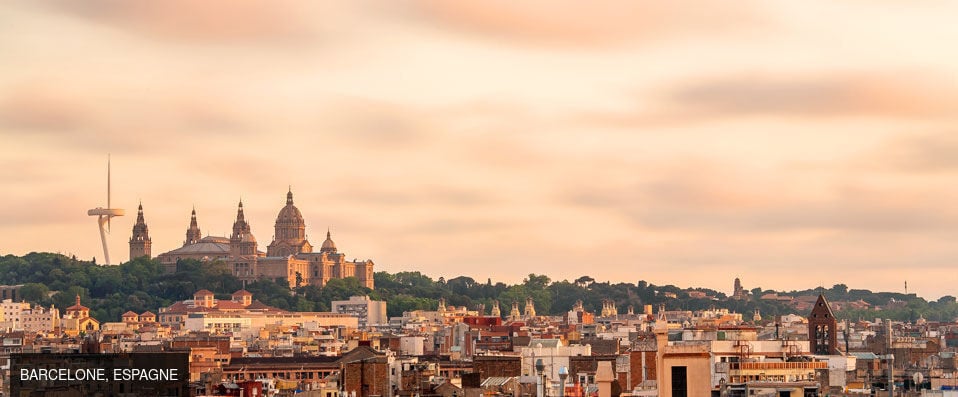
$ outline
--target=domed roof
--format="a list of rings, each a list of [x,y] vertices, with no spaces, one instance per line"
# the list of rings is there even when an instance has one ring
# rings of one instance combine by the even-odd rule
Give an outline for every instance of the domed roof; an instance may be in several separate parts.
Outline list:
[[[208,240],[186,245],[168,252],[168,254],[176,255],[195,254],[205,254],[217,256],[229,253],[229,244],[228,240],[221,238],[211,238]]]
[[[206,236],[199,240],[199,242],[204,243],[210,243],[227,244],[231,241],[229,239],[225,237],[215,236]]]
[[[322,244],[320,252],[330,252],[335,253],[337,250],[336,246],[332,239],[331,240],[331,235],[330,231],[327,231],[327,235],[326,239]]]
[[[291,189],[287,194],[286,206],[281,209],[277,217],[276,223],[288,223],[286,222],[304,223],[302,214],[299,210],[293,203],[293,198]]]
[[[267,256],[272,256],[282,257],[307,252],[312,252],[312,247],[306,239],[305,227],[305,223],[299,210],[293,203],[293,198],[291,190],[287,194],[286,206],[280,210],[275,223],[273,240],[268,247]]]

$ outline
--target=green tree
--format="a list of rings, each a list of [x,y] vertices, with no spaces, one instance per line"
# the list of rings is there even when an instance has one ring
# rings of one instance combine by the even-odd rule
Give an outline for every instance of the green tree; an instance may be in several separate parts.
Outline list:
[[[75,303],[76,296],[79,295],[82,302],[86,302],[85,306],[89,306],[89,296],[88,289],[77,286],[71,286],[65,290],[55,293],[52,298],[53,303],[62,308],[73,306]]]
[[[530,290],[536,291],[545,289],[549,285],[551,281],[549,277],[544,275],[538,275],[534,274],[529,274],[527,278],[523,282],[524,286]]]
[[[575,280],[575,284],[580,287],[584,288],[588,288],[591,284],[595,282],[595,279],[589,276],[582,276]]]
[[[25,283],[20,289],[20,294],[24,301],[40,304],[45,304],[49,301],[48,294],[50,291],[46,285],[38,283]]]

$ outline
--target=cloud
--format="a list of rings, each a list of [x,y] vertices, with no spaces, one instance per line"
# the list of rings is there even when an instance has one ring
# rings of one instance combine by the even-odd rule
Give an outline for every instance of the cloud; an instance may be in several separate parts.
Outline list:
[[[392,102],[369,98],[351,97],[339,97],[324,104],[319,113],[317,124],[324,133],[339,141],[365,148],[373,148],[393,150],[402,147],[407,147],[421,144],[435,128],[431,121],[434,117],[418,109]]]
[[[156,109],[165,109],[170,113],[156,115],[157,119],[170,119],[177,129],[232,136],[249,133],[251,128],[250,124],[239,110],[230,106],[228,102],[221,98],[214,96],[206,98],[196,95],[172,99],[165,105],[156,107]]]
[[[512,229],[516,226],[513,222],[503,219],[498,220],[488,219],[439,218],[436,219],[420,222],[410,226],[409,231],[415,233],[428,236],[453,234],[458,235],[467,234],[471,235],[475,233],[486,233],[491,231]]]
[[[36,133],[69,134],[88,127],[92,121],[88,113],[91,109],[75,98],[70,98],[52,90],[34,86],[29,86],[11,90],[5,97],[0,97],[0,133],[11,130],[29,134]]]
[[[911,77],[898,75],[856,74],[850,75],[775,77],[753,76],[723,77],[695,82],[670,90],[665,99],[670,102],[681,116],[711,118],[715,117],[761,115],[772,116],[825,117],[856,116],[864,115],[911,118],[941,116],[949,116],[957,110],[958,91],[939,80],[925,77]]]
[[[99,153],[114,152],[142,153],[155,152],[174,147],[183,151],[179,138],[189,138],[193,148],[207,138],[215,140],[224,136],[234,138],[251,132],[251,120],[232,106],[228,99],[214,94],[198,95],[158,95],[134,98],[121,94],[122,101],[113,96],[125,92],[124,87],[111,87],[115,90],[87,91],[76,88],[58,86],[50,83],[24,82],[12,86],[7,95],[0,94],[0,136],[7,135],[12,139],[36,140],[52,146],[88,150]],[[162,137],[166,138],[144,140],[143,136]]]
[[[915,133],[911,134],[900,134],[886,141],[867,154],[860,160],[867,168],[918,173],[930,173],[953,172],[958,171],[958,134],[952,133]]]
[[[206,1],[199,2],[184,0],[133,2],[118,0],[94,0],[79,2],[63,0],[50,2],[45,5],[64,13],[145,36],[188,42],[217,43],[299,41],[315,37],[317,29],[323,25],[321,21],[328,17],[327,8],[315,2],[305,3],[281,0],[265,2],[252,0]]]
[[[242,189],[252,189],[256,186],[261,186],[266,181],[274,182],[281,186],[285,182],[290,183],[294,182],[281,180],[283,175],[288,175],[288,170],[275,160],[269,160],[242,152],[238,152],[230,156],[220,157],[214,162],[209,162],[203,159],[207,150],[193,148],[190,152],[192,156],[185,156],[176,160],[183,174],[191,175],[188,180],[190,185],[208,181],[229,182],[232,186]],[[225,149],[230,147],[222,143],[217,149]],[[201,148],[207,146],[200,144]],[[240,194],[244,193],[240,189]]]
[[[798,75],[739,75],[677,81],[633,95],[627,111],[587,111],[570,117],[571,122],[588,127],[601,126],[632,129],[762,117],[788,118],[803,121],[864,117],[918,121],[949,119],[958,113],[958,87],[937,75],[912,70],[898,73],[845,73]]]
[[[321,194],[341,198],[348,203],[357,203],[372,206],[405,207],[430,208],[441,207],[445,209],[449,208],[478,207],[498,202],[497,196],[486,191],[448,186],[432,185],[424,185],[418,182],[414,185],[401,184],[393,186],[382,184],[371,186],[349,186],[338,189],[334,187],[332,189],[321,192]]]
[[[641,42],[668,37],[702,34],[715,35],[764,26],[768,16],[761,16],[758,3],[712,4],[682,0],[666,2],[623,2],[607,0],[582,2],[568,0],[558,1],[537,0],[518,2],[499,0],[475,2],[452,2],[437,0],[413,0],[408,3],[423,21],[444,28],[475,34],[504,42],[584,47]]]
[[[892,233],[958,230],[958,212],[947,209],[955,197],[930,190],[862,187],[851,183],[841,183],[823,188],[823,192],[805,192],[801,189],[789,189],[787,180],[780,176],[774,179],[757,177],[744,172],[722,171],[720,166],[701,164],[667,172],[660,178],[617,186],[598,186],[592,189],[568,192],[565,200],[578,206],[609,212],[629,220],[638,227],[649,230],[715,233],[767,233],[815,230],[866,233]]]
[[[79,206],[73,202],[62,199],[70,195],[70,191],[61,191],[29,194],[8,195],[4,205],[0,206],[0,219],[3,219],[3,229],[15,229],[26,226],[32,227],[69,224],[82,217],[86,217],[86,209]],[[90,220],[89,224],[95,224],[94,220]]]

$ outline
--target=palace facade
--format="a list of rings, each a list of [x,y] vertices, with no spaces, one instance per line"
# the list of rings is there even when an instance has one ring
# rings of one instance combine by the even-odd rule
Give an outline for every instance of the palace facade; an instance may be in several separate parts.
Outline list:
[[[236,218],[230,237],[202,236],[194,208],[183,246],[156,256],[169,272],[175,272],[177,260],[192,259],[206,262],[219,260],[228,263],[234,275],[245,283],[261,279],[284,281],[291,287],[307,285],[325,286],[329,280],[355,277],[365,288],[374,288],[373,276],[374,264],[371,260],[357,261],[347,261],[345,255],[338,251],[329,231],[318,252],[313,252],[313,246],[307,239],[304,219],[299,209],[293,203],[293,193],[288,191],[286,205],[281,209],[276,219],[273,240],[268,246],[266,252],[259,251],[257,241],[245,219],[242,200],[238,206]],[[140,204],[130,243],[130,259],[151,255],[151,242]]]

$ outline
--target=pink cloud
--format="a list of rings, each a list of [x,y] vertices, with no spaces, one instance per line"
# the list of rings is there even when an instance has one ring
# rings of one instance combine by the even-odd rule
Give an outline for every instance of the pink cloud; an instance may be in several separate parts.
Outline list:
[[[912,70],[898,73],[865,73],[855,74],[844,72],[790,75],[747,75],[741,74],[675,81],[657,89],[644,90],[632,97],[634,106],[632,111],[586,111],[570,117],[572,122],[585,127],[603,126],[629,129],[654,126],[672,126],[721,120],[747,120],[754,117],[782,117],[805,121],[858,117],[910,120],[936,120],[949,119],[958,113],[958,87],[941,76]]]
[[[307,3],[281,0],[268,2],[251,0],[201,1],[178,0],[134,2],[119,0],[92,0],[83,2],[59,1],[53,3],[59,10],[128,31],[160,38],[188,41],[211,42],[272,41],[299,40],[313,36],[322,19],[328,16],[321,4],[313,2]]]
[[[412,2],[429,21],[439,25],[500,39],[514,39],[524,42],[581,46],[616,44],[673,36],[708,33],[726,33],[750,26],[764,26],[763,19],[758,4],[742,2],[709,4],[689,1],[645,2],[594,1],[588,2],[535,0],[518,2],[502,0],[471,2],[452,2],[437,0],[418,0]]]
[[[708,115],[745,115],[749,114],[817,116],[835,116],[869,114],[896,117],[919,117],[949,115],[958,109],[954,104],[958,98],[958,91],[932,76],[877,74],[836,74],[821,76],[750,76],[724,77],[692,83],[672,91],[670,98],[676,107]]]
[[[92,120],[89,114],[90,108],[81,101],[71,95],[46,87],[33,84],[25,84],[8,92],[7,96],[0,96],[0,128],[5,129],[33,133],[37,132],[56,133],[70,133],[87,127]]]

